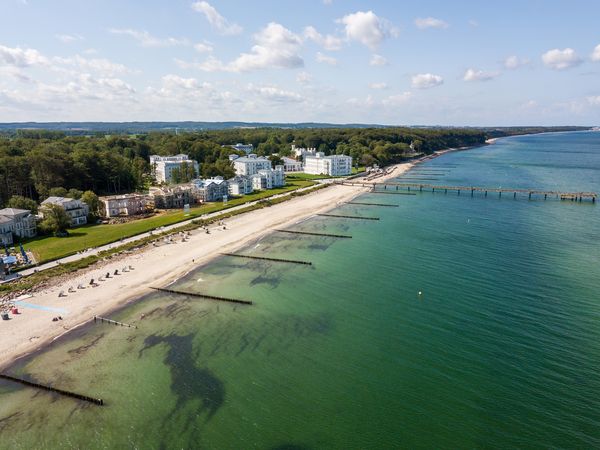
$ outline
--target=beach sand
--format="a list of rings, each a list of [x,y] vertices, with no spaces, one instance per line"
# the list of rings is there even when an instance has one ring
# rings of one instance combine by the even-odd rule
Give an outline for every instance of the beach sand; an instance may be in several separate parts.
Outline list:
[[[268,207],[232,217],[226,220],[226,230],[215,224],[210,226],[210,235],[201,229],[192,231],[187,242],[181,242],[181,238],[174,237],[171,244],[152,245],[112,262],[73,273],[73,277],[18,303],[20,314],[12,316],[10,321],[0,321],[0,370],[20,357],[37,350],[60,336],[98,316],[103,316],[151,291],[150,286],[162,287],[179,278],[194,268],[207,263],[223,252],[233,252],[278,228],[284,228],[306,218],[333,208],[340,203],[348,201],[368,189],[357,186],[334,185],[327,188]],[[398,176],[409,170],[417,161],[394,165],[392,171],[374,181],[379,182]],[[112,277],[104,281],[98,279],[108,271]],[[92,277],[97,282],[97,287],[88,286]],[[122,273],[122,268],[130,266],[135,270]],[[63,320],[51,321],[56,316],[61,316]],[[74,293],[68,293],[70,287],[76,288]],[[65,297],[58,297],[61,290],[65,293]],[[86,289],[76,289],[79,284],[83,285]],[[112,275],[116,269],[121,275]]]

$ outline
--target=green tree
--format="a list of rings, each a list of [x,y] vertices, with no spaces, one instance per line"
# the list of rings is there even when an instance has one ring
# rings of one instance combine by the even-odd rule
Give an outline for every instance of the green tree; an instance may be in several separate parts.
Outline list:
[[[48,190],[48,197],[54,196],[57,197],[68,197],[68,190],[62,187],[54,187]]]
[[[83,193],[84,192],[80,190],[75,188],[70,188],[67,193],[67,197],[75,199],[80,199]]]
[[[282,159],[277,155],[270,155],[268,158],[271,162],[273,168],[277,166],[278,165],[282,165],[284,164]]]
[[[81,199],[84,203],[86,203],[89,208],[88,222],[94,222],[100,215],[100,202],[98,196],[92,191],[87,190],[82,194]]]
[[[38,230],[43,234],[64,235],[67,231],[70,225],[70,219],[64,209],[58,205],[52,204],[43,207],[41,211],[43,215],[43,220],[38,225]]]
[[[10,197],[8,203],[8,207],[18,209],[31,210],[33,214],[37,213],[38,206],[36,202],[29,198],[17,195]]]

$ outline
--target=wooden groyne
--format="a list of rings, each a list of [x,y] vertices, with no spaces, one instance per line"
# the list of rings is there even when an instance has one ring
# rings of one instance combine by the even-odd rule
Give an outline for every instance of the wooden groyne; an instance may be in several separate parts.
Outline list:
[[[241,304],[252,305],[253,303],[252,301],[220,297],[198,293],[188,292],[165,288],[152,287],[150,288],[159,291],[164,292],[181,295],[196,297],[211,300],[227,302]]]
[[[111,324],[117,326],[125,327],[130,328],[136,328],[137,330],[137,326],[120,322],[98,316],[94,316],[93,319],[94,323],[98,322]]]
[[[344,238],[352,238],[352,236],[350,235],[327,234],[325,233],[307,232],[290,230],[277,229],[274,231],[293,234],[306,235],[323,237]]]
[[[256,256],[231,253],[221,253],[222,255],[234,257],[253,259],[258,260],[262,260],[272,262],[278,262],[298,264],[305,265],[312,265],[312,262],[296,260],[281,259],[277,258],[263,257]]]
[[[472,197],[476,193],[481,193],[486,197],[491,193],[497,193],[499,198],[503,194],[511,194],[515,199],[519,196],[526,196],[530,199],[543,197],[544,200],[551,198],[581,202],[585,200],[595,203],[597,198],[598,194],[594,192],[573,192],[549,191],[533,189],[511,188],[494,188],[467,186],[457,186],[439,185],[416,183],[398,183],[388,182],[384,183],[342,182],[344,184],[357,185],[373,189],[372,193],[385,193],[389,190],[395,193],[400,189],[404,189],[410,192],[411,190],[420,192],[425,191],[449,193],[447,191],[456,192],[458,196],[463,192],[468,192]],[[379,186],[380,190],[374,190],[378,188]]]
[[[69,397],[102,406],[104,404],[103,400],[99,398],[95,398],[65,390],[56,388],[49,386],[15,377],[5,374],[0,374],[0,379],[4,379],[27,386],[56,393],[64,396]]]
[[[337,218],[354,219],[375,220],[380,220],[380,218],[378,217],[370,217],[358,216],[346,215],[326,214],[322,213],[320,214],[316,214],[319,216]]]
[[[346,202],[346,204],[353,205],[373,206],[390,207],[399,207],[399,205],[391,204],[376,203],[358,202]]]

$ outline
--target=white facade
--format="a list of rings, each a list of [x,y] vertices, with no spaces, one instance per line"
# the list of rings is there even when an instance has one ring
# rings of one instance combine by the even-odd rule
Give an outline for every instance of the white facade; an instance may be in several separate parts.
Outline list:
[[[252,176],[252,183],[254,190],[261,190],[272,189],[277,187],[281,187],[285,185],[285,174],[283,170],[283,166],[279,165],[274,169],[269,169],[261,170],[257,173]]]
[[[244,195],[249,194],[253,192],[253,182],[251,177],[245,176],[237,176],[228,180],[228,187],[230,195]]]
[[[102,207],[101,214],[105,217],[109,218],[121,216],[132,216],[144,213],[152,209],[150,206],[150,200],[148,196],[139,194],[124,194],[126,195],[121,195],[98,197]]]
[[[303,157],[307,155],[312,156],[316,155],[317,151],[316,148],[308,148],[296,147],[294,143],[291,146],[292,153],[293,153],[295,157]]]
[[[196,197],[196,199],[202,202],[209,202],[222,201],[224,197],[228,196],[229,192],[228,186],[228,182],[220,176],[208,179],[196,179],[191,182],[193,193]]]
[[[199,172],[199,165],[197,161],[191,160],[186,154],[180,154],[175,156],[168,156],[150,155],[150,163],[155,177],[158,182],[170,183],[173,178],[172,173],[174,169],[179,169],[183,164],[192,165],[196,176]]]
[[[8,217],[4,216],[0,216],[0,244],[5,245],[13,245],[13,238],[14,220]]]
[[[87,217],[89,213],[89,208],[87,204],[82,201],[71,198],[59,197],[51,196],[42,202],[40,212],[43,217],[43,207],[52,204],[62,207],[70,218],[72,227],[87,224]]]
[[[284,168],[284,172],[302,172],[303,170],[303,166],[302,162],[296,160],[291,158],[286,157],[282,157],[283,164]]]
[[[35,217],[30,210],[26,210],[13,208],[5,208],[0,210],[0,217],[5,217],[12,220],[13,224],[12,233],[21,238],[31,238],[36,236],[36,221]]]
[[[233,161],[234,169],[237,175],[242,175],[251,176],[257,173],[261,170],[268,170],[272,169],[271,161],[264,157],[259,157],[255,154],[251,154],[246,157],[242,157],[238,158]]]
[[[352,174],[352,157],[344,155],[334,155],[326,156],[321,152],[317,152],[315,156],[306,156],[304,163],[304,172],[310,174],[316,174],[314,175],[325,174],[331,176],[344,176]]]

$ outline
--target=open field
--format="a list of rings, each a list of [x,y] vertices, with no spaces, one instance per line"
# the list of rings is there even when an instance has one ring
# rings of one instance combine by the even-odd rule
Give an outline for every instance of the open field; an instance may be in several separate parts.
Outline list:
[[[255,193],[232,199],[225,206],[220,202],[209,203],[191,208],[190,214],[184,215],[183,210],[173,210],[155,215],[149,218],[137,220],[122,224],[106,225],[89,225],[69,230],[69,236],[64,238],[54,237],[37,237],[23,244],[25,248],[32,251],[37,258],[38,264],[74,254],[85,249],[100,246],[149,231],[159,227],[170,225],[190,219],[275,195],[295,190],[315,184],[308,180],[292,179],[284,187]]]

